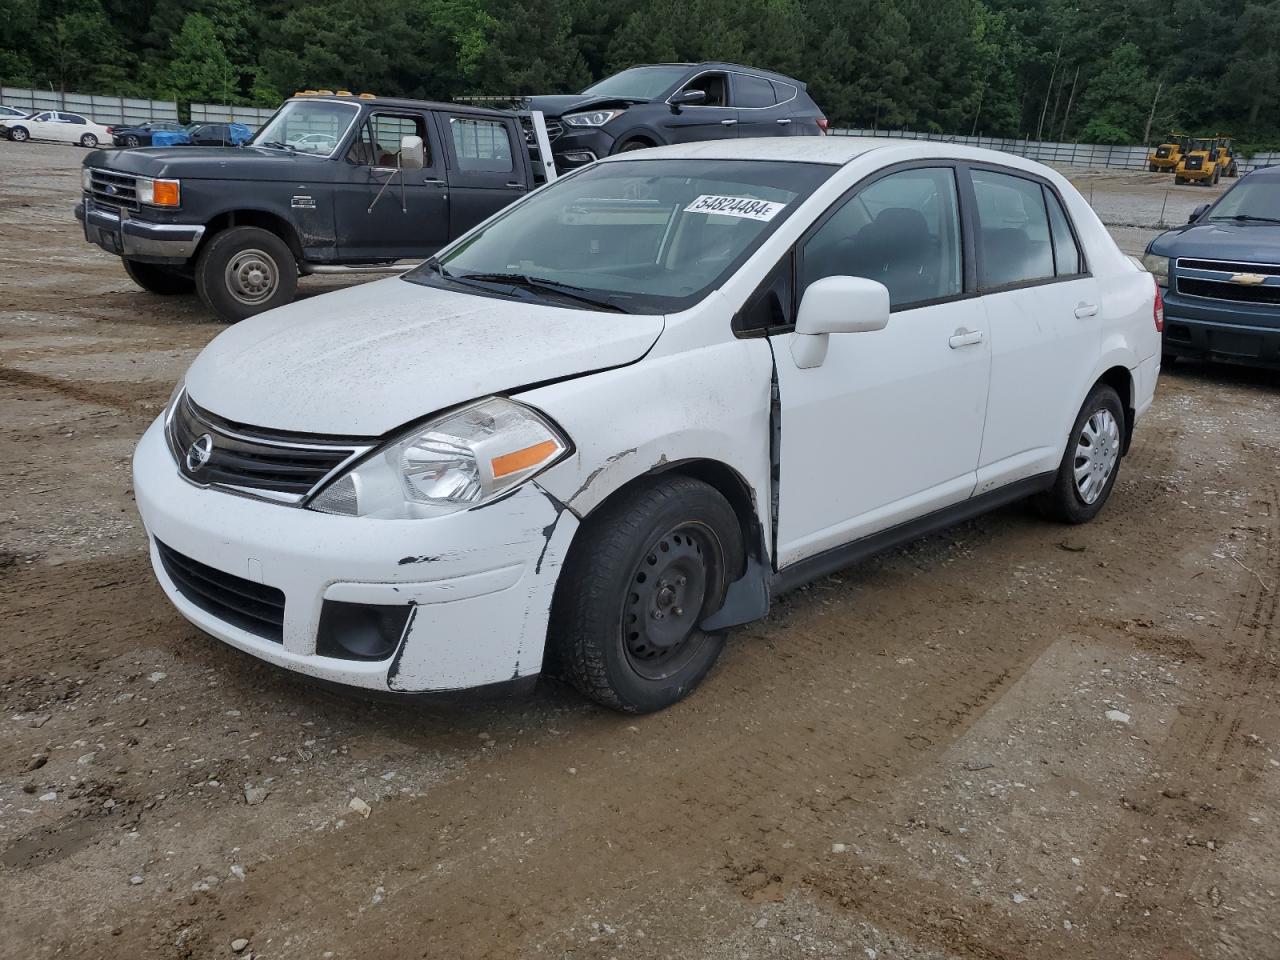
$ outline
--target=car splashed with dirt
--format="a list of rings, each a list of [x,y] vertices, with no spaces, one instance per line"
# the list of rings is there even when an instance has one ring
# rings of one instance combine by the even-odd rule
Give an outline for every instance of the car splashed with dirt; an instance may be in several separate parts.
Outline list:
[[[551,684],[526,701],[383,705],[334,695],[238,653],[184,623],[153,581],[130,491],[131,449],[195,353],[221,330],[192,297],[158,298],[133,288],[115,259],[85,244],[72,217],[82,151],[50,145],[0,143],[0,494],[0,735],[0,889],[7,923],[2,955],[320,957],[893,957],[897,958],[1266,957],[1280,952],[1280,705],[1280,380],[1274,374],[1187,363],[1166,372],[1105,512],[1089,527],[1060,528],[1017,505],[844,571],[780,600],[767,620],[731,633],[727,653],[697,695],[662,714],[639,719],[604,714]],[[1165,181],[1145,175],[1107,187],[1119,208],[1157,217]],[[1121,246],[1135,254],[1153,231],[1128,226]],[[304,294],[334,287],[310,277]]]

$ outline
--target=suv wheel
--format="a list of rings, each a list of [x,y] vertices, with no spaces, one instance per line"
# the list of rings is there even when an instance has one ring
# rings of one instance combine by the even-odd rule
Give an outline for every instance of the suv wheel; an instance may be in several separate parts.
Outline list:
[[[1087,398],[1075,422],[1053,487],[1042,498],[1042,506],[1049,516],[1070,524],[1080,524],[1093,519],[1102,509],[1109,497],[1117,478],[1124,445],[1125,416],[1120,397],[1113,388],[1105,384],[1097,384]]]
[[[161,295],[174,295],[189,294],[195,291],[194,280],[173,268],[152,264],[142,263],[124,258],[124,267],[130,278],[140,287],[150,292]]]
[[[298,277],[296,260],[288,245],[276,235],[262,228],[244,226],[231,228],[215,235],[204,248],[197,259],[195,270],[196,289],[204,303],[224,321],[234,322],[292,301],[296,290]]]
[[[607,505],[587,520],[562,571],[552,611],[550,636],[556,663],[582,693],[603,706],[629,713],[647,713],[665,708],[688,695],[705,678],[723,648],[723,635],[704,633],[698,625],[721,606],[728,584],[738,575],[745,556],[740,524],[728,502],[711,486],[689,477],[670,476],[658,479]]]

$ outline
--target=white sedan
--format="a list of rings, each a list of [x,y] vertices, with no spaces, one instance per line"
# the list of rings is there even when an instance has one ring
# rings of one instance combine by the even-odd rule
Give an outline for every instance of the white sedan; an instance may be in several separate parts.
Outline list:
[[[73,143],[92,149],[112,142],[112,128],[95,122],[79,114],[57,111],[45,111],[20,119],[10,119],[0,122],[0,129],[6,138],[20,143],[29,140],[43,140]]]
[[[1053,169],[1009,155],[943,144],[827,137],[716,141],[621,154],[582,168],[515,203],[407,274],[272,310],[231,327],[206,348],[136,450],[133,480],[157,578],[178,611],[211,635],[276,665],[344,685],[405,693],[530,683],[550,661],[587,696],[613,709],[641,713],[669,706],[699,685],[723,649],[726,629],[766,616],[772,597],[877,552],[1029,495],[1065,523],[1091,521],[1108,501],[1137,423],[1151,404],[1160,366],[1161,304],[1153,278],[1120,252],[1083,197]]]

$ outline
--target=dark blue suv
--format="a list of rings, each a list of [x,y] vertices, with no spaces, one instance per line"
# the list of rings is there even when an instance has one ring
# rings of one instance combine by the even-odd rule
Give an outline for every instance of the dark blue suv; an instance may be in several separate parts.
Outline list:
[[[1165,360],[1181,357],[1230,361],[1280,369],[1280,166],[1258,170],[1243,177],[1214,203],[1195,209],[1187,225],[1160,235],[1150,243],[1142,261],[1163,288],[1165,307],[1163,350]]]

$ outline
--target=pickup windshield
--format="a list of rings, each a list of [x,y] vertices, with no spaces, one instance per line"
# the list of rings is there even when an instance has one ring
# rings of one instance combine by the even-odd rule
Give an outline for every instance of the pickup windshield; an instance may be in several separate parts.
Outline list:
[[[679,82],[690,70],[685,66],[642,66],[624,70],[617,74],[602,80],[582,91],[582,94],[623,99],[654,100]]]
[[[361,108],[357,104],[330,100],[287,100],[281,107],[251,139],[249,145],[266,146],[327,155],[331,154],[359,114]]]
[[[634,159],[601,163],[560,180],[515,205],[441,254],[405,275],[410,282],[476,289],[548,303],[638,313],[667,313],[691,307],[741,265],[817,186],[838,168],[821,164],[770,161]]]

